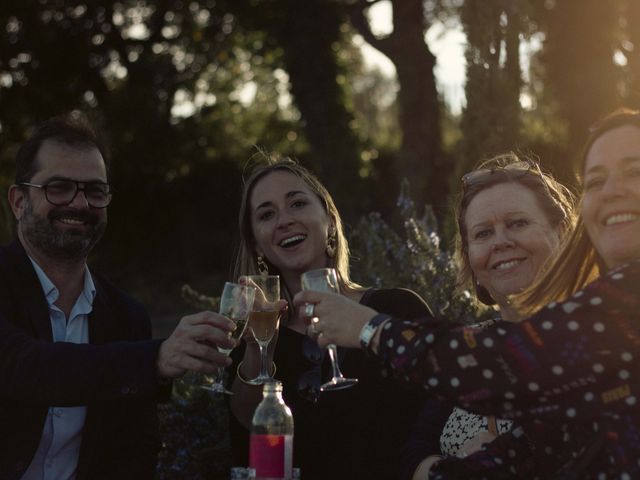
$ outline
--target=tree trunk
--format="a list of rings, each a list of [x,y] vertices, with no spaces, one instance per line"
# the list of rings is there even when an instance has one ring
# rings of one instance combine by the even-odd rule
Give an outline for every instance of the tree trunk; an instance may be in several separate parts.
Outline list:
[[[363,195],[362,180],[359,175],[361,146],[353,128],[354,117],[346,105],[344,79],[346,75],[345,69],[338,61],[336,50],[342,40],[340,28],[346,18],[346,8],[334,0],[267,0],[256,3],[250,0],[230,0],[223,5],[238,18],[240,24],[247,30],[261,30],[267,34],[266,42],[270,49],[282,49],[282,67],[288,72],[294,102],[301,115],[301,122],[310,148],[308,160],[314,172],[318,174],[334,197],[342,214],[353,221],[366,205],[367,197]]]
[[[567,148],[570,156],[576,157],[588,133],[588,129],[593,122],[617,106],[619,99],[617,88],[622,74],[613,62],[614,49],[617,44],[616,32],[619,9],[619,0],[612,0],[605,2],[598,0],[565,0],[556,2],[554,7],[546,12],[548,25],[546,39],[542,58],[547,68],[548,84],[553,90],[553,97],[557,102],[559,116],[568,123],[568,141]]]
[[[394,24],[393,62],[396,68],[400,89],[398,96],[400,115],[400,124],[403,132],[401,166],[402,174],[412,180],[414,195],[417,201],[433,205],[439,213],[444,210],[447,202],[449,165],[445,163],[441,151],[441,133],[439,100],[434,73],[436,59],[425,43],[424,36],[426,28],[421,0],[393,0]]]
[[[393,63],[396,69],[399,86],[398,99],[400,114],[400,124],[403,136],[400,157],[398,164],[399,177],[405,177],[411,180],[413,196],[419,205],[426,203],[434,206],[439,217],[444,217],[448,191],[448,175],[451,167],[445,160],[441,150],[440,104],[433,70],[436,60],[426,44],[424,38],[427,26],[422,0],[392,0],[394,28],[392,34],[385,38],[379,39],[373,35],[364,16],[364,10],[370,5],[365,1],[359,2],[352,11],[352,22],[367,42],[387,56]]]
[[[340,26],[343,18],[337,4],[326,0],[284,0],[285,18],[276,36],[284,51],[285,67],[290,77],[291,91],[304,121],[306,135],[311,147],[311,158],[314,168],[326,183],[344,215],[350,216],[358,211],[358,203],[362,202],[362,196],[358,194],[361,181],[359,174],[360,145],[352,128],[353,116],[346,108],[344,87],[339,83],[339,79],[344,77],[344,72],[337,62],[335,47],[340,40]]]
[[[462,121],[464,161],[459,175],[472,168],[480,161],[506,151],[518,149],[521,125],[519,100],[522,83],[519,49],[522,23],[519,5],[515,0],[467,0],[462,8],[461,19],[467,38],[466,58],[467,62],[467,80],[465,88],[467,102]]]

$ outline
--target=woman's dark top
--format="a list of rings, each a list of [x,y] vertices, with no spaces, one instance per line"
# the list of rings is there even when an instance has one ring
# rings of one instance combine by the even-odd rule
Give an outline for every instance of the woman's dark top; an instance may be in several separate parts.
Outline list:
[[[500,323],[480,332],[468,327],[453,327],[432,318],[388,322],[383,329],[380,342],[380,356],[384,365],[406,380],[421,385],[428,393],[446,396],[448,400],[473,412],[513,419],[533,438],[533,444],[545,445],[537,450],[537,463],[546,458],[555,477],[549,475],[541,478],[640,478],[640,409],[638,403],[640,385],[640,262],[635,262],[610,272],[562,303],[552,303],[527,320],[516,324]],[[526,461],[527,456],[513,448],[486,452],[484,461],[487,468],[499,468],[506,463],[517,466],[519,457]],[[442,461],[429,478],[455,478],[455,467]],[[540,428],[539,420],[555,429],[554,442],[545,442],[545,430]],[[464,479],[493,477],[484,473],[476,477],[465,475]]]
[[[277,366],[276,378],[283,382],[283,396],[294,417],[294,466],[301,468],[302,479],[311,480],[398,479],[400,450],[425,398],[419,389],[411,390],[384,377],[375,358],[369,357],[360,349],[340,349],[340,366],[344,376],[358,378],[358,385],[347,389],[319,393],[319,386],[331,377],[330,363],[327,355],[308,337],[285,327],[280,329],[274,360]],[[363,296],[360,303],[380,312],[402,318],[431,317],[431,311],[425,302],[413,291],[402,289],[369,289]],[[236,465],[247,464],[248,448],[248,433],[231,415],[231,435]],[[321,365],[317,362],[321,355],[325,357]]]

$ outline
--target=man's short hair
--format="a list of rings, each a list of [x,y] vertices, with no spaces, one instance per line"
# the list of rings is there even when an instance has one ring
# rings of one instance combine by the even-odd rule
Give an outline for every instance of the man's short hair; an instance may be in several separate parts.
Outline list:
[[[16,155],[16,162],[15,183],[28,182],[38,170],[36,163],[36,158],[41,145],[47,140],[54,140],[71,147],[83,149],[99,149],[105,163],[107,178],[109,178],[110,166],[108,150],[102,139],[98,135],[93,126],[84,115],[75,112],[54,117],[40,124],[31,136],[19,149]]]

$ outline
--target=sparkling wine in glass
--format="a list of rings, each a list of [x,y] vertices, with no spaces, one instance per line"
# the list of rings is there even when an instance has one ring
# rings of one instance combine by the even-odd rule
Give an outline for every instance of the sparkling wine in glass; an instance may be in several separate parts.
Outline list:
[[[280,315],[279,303],[280,295],[280,280],[278,275],[249,275],[243,277],[248,284],[256,288],[256,296],[249,319],[249,325],[260,350],[260,374],[255,378],[247,382],[254,385],[261,385],[268,381],[273,380],[268,371],[268,346],[272,339],[279,325]]]
[[[251,311],[256,293],[256,289],[252,286],[235,284],[236,283],[226,282],[220,300],[219,314],[226,316],[236,324],[236,329],[228,335],[238,341],[241,338],[248,323],[249,316]],[[202,388],[212,392],[233,394],[225,388],[222,380],[224,367],[219,367],[217,374],[213,380],[202,385]],[[225,355],[229,355],[232,349],[218,347],[218,350]],[[205,381],[210,377],[205,376]]]
[[[339,288],[336,271],[332,268],[324,268],[305,272],[301,277],[302,289],[310,291],[339,293]],[[334,343],[326,346],[331,360],[333,374],[330,381],[321,385],[321,391],[330,390],[337,390],[347,388],[355,385],[359,380],[355,378],[345,378],[339,368],[337,347]]]

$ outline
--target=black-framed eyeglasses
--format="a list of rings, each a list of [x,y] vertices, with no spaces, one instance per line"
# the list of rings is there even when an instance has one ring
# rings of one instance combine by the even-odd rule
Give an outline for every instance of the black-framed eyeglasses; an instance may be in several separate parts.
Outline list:
[[[473,186],[483,183],[496,174],[501,174],[506,175],[512,178],[517,178],[528,174],[532,174],[539,177],[546,186],[546,179],[537,162],[523,160],[517,162],[511,163],[504,166],[499,166],[488,168],[482,168],[466,173],[461,179],[463,190],[464,191]]]
[[[105,208],[110,204],[112,197],[112,189],[108,183],[98,182],[84,182],[66,179],[52,180],[45,184],[35,184],[27,182],[18,183],[19,186],[32,187],[44,190],[46,200],[51,204],[57,206],[66,206],[72,203],[79,191],[83,192],[89,206],[98,209]]]

